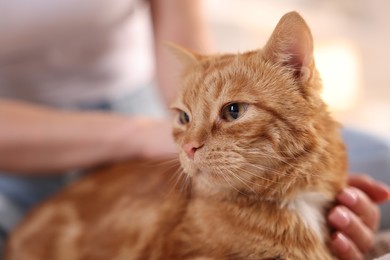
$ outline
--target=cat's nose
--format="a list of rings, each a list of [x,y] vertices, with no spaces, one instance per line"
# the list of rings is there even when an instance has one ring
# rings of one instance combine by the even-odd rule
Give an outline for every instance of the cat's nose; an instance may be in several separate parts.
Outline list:
[[[194,141],[195,142],[189,142],[191,143],[184,144],[183,148],[189,158],[193,160],[195,155],[195,152],[203,146],[204,145],[198,142]]]

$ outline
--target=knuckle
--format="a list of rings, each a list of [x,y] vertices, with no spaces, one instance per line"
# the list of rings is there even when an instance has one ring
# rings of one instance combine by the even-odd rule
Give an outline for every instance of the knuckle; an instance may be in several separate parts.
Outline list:
[[[352,249],[352,248],[346,252],[343,253],[338,255],[339,258],[343,260],[352,260],[350,259],[357,260],[362,260],[364,259],[363,254],[356,249]]]
[[[362,219],[366,224],[369,229],[374,232],[378,229],[379,224],[381,216],[379,207],[376,205],[374,205],[364,220],[362,216]]]
[[[365,235],[365,239],[364,239],[360,249],[363,254],[364,252],[364,254],[369,252],[373,246],[374,242],[374,235],[373,233],[369,233],[366,237]]]
[[[370,175],[366,174],[361,174],[360,176],[361,180],[365,182],[372,183],[374,180]]]
[[[349,259],[363,260],[364,260],[363,254],[359,253],[358,252],[355,256],[355,258],[351,258]]]
[[[350,187],[351,190],[356,194],[358,201],[360,205],[363,203],[368,204],[366,203],[372,204],[372,203],[368,195],[362,190],[358,188],[354,187]]]
[[[379,222],[381,216],[379,207],[376,204],[373,208],[372,212],[372,216],[374,221]]]
[[[376,225],[377,227],[378,222],[379,224],[380,218],[381,216],[379,207],[377,206],[373,207],[373,209],[371,215],[372,213],[372,220],[375,228]]]

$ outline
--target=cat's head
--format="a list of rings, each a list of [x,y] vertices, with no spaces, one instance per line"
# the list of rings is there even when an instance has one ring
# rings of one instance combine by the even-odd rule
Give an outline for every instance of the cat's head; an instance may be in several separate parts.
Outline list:
[[[321,84],[315,68],[313,57],[313,42],[309,28],[298,13],[292,12],[283,16],[263,49],[240,54],[206,56],[178,47],[175,51],[185,65],[182,80],[182,88],[177,99],[171,107],[176,111],[173,134],[180,151],[180,160],[185,172],[205,187],[224,188],[251,191],[257,191],[281,182],[285,184],[298,174],[289,168],[297,168],[297,163],[310,165],[315,160],[323,160],[318,157],[312,158],[309,153],[322,153],[326,144],[325,137],[321,136],[323,130],[321,124],[328,124],[329,129],[337,128],[333,124],[320,97]],[[300,179],[308,179],[302,166]]]

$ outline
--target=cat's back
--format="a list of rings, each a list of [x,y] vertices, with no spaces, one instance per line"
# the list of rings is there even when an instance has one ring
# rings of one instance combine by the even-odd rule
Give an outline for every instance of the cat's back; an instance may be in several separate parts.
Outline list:
[[[151,245],[157,248],[159,244],[158,238],[164,233],[168,234],[180,220],[185,211],[187,203],[187,190],[178,172],[178,167],[165,162],[145,161],[130,161],[105,168],[93,173],[67,188],[56,196],[32,211],[12,235],[7,245],[6,256],[7,260],[22,259],[30,260],[41,259],[123,259],[150,258],[152,253]]]

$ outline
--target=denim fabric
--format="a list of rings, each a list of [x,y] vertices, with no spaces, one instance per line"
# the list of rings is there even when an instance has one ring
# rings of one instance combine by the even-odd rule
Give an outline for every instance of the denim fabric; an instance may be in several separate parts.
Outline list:
[[[378,180],[390,185],[390,140],[384,139],[358,130],[345,128],[343,131],[343,138],[346,144],[349,157],[349,167],[351,174],[360,173],[365,173]],[[381,229],[390,228],[390,202],[387,202],[381,206],[382,217],[381,222]]]

